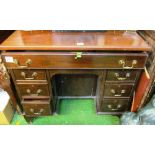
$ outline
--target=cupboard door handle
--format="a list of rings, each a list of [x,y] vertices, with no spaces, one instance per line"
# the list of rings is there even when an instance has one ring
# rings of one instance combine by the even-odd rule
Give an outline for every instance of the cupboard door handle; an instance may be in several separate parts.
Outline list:
[[[119,60],[119,64],[122,65],[123,70],[124,69],[131,69],[135,67],[133,66],[137,64],[137,60],[133,60],[132,63],[132,65],[130,66],[126,66],[126,64],[124,60]]]
[[[37,72],[33,72],[32,77],[33,78],[28,78],[26,77],[26,73],[25,72],[21,72],[21,76],[24,77],[25,80],[34,80],[37,75]]]
[[[21,66],[18,60],[16,59],[12,60],[14,61],[14,65],[15,64],[20,68],[28,68],[29,66],[32,62],[32,60],[31,59],[27,59],[24,66]]]

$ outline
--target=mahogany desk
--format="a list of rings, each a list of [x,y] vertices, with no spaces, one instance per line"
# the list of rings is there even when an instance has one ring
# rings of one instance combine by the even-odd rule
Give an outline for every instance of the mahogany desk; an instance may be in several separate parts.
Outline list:
[[[2,59],[9,74],[14,87],[14,91],[20,103],[16,103],[20,106],[22,112],[26,119],[33,117],[48,115],[51,115],[59,110],[59,101],[64,98],[90,98],[94,99],[94,105],[98,114],[120,114],[125,111],[131,110],[132,111],[136,111],[141,104],[142,97],[143,97],[149,76],[146,70],[150,68],[151,54],[151,48],[136,32],[126,31],[87,32],[63,32],[41,31],[16,31],[0,45],[0,50],[2,50]],[[143,82],[145,82],[143,87]]]

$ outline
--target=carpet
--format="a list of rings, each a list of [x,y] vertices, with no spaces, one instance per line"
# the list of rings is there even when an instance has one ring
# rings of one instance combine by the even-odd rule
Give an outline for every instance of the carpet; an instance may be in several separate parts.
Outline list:
[[[91,99],[63,99],[65,100],[61,100],[59,114],[48,116],[44,116],[33,119],[32,125],[116,125],[120,124],[120,122],[119,117],[111,115],[97,115],[94,103],[95,104],[93,100]],[[24,125],[28,124],[25,120],[23,116],[16,113],[15,113],[14,117],[11,123],[13,125]]]

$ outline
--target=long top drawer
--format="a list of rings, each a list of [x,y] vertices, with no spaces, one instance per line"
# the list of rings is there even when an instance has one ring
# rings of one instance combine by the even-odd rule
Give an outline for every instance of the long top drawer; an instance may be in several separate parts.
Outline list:
[[[147,53],[144,52],[140,53],[116,53],[108,52],[104,53],[94,52],[82,52],[84,53],[78,52],[4,52],[2,55],[3,60],[7,68],[12,69],[32,68],[36,68],[36,69],[40,68],[61,69],[102,69],[106,68],[119,69],[139,69],[144,68],[146,61],[147,57]]]

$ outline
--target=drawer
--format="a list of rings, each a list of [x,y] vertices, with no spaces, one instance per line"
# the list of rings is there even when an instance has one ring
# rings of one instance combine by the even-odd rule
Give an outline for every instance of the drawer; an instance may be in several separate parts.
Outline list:
[[[138,76],[140,72],[136,70],[108,70],[107,73],[106,79],[107,83],[109,80],[109,82],[113,81],[116,82],[114,81],[118,82],[116,81],[123,82],[125,81],[134,82]]]
[[[53,52],[55,51],[47,52],[32,52],[28,51],[26,52],[11,52],[3,53],[3,60],[5,64],[8,69],[34,68],[59,69],[102,69],[106,68],[131,69],[137,69],[144,68],[146,61],[147,57],[147,53],[129,53],[105,52],[75,52]]]
[[[19,69],[21,70],[13,70],[15,78],[17,81],[20,80],[46,80],[46,72],[43,70],[31,70],[33,69],[29,70],[25,70]]]
[[[32,97],[43,96],[49,96],[49,92],[48,85],[46,84],[41,84],[43,83],[37,84],[39,83],[35,84],[36,83],[32,84],[30,83],[28,84],[18,84],[19,91],[21,96],[23,97],[24,96]]]
[[[22,100],[22,103],[23,109],[26,115],[31,116],[44,116],[51,115],[50,101],[48,100]]]
[[[125,83],[121,84],[120,83],[118,84],[105,84],[104,92],[104,96],[109,97],[130,97],[133,87],[134,84],[127,84],[129,83],[123,84]]]
[[[104,99],[100,107],[100,110],[103,112],[123,112],[129,110],[129,105],[130,105],[129,101],[130,103],[129,99]]]

